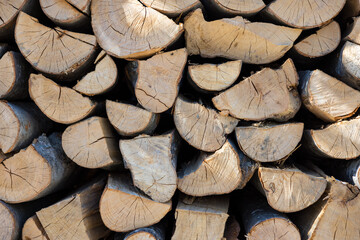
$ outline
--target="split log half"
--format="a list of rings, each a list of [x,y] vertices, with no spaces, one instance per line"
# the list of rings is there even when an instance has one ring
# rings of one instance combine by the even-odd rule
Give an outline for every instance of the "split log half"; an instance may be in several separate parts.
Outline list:
[[[327,122],[333,122],[350,117],[355,114],[360,105],[360,92],[352,88],[335,78],[328,75],[320,70],[310,71],[300,72],[300,81],[301,97],[306,108],[319,118]]]
[[[33,142],[30,146],[11,157],[6,159],[0,163],[0,170],[2,174],[0,174],[0,199],[1,199],[9,203],[19,203],[34,200],[42,197],[58,190],[68,181],[76,169],[75,165],[67,158],[61,147],[61,135],[57,133],[53,133],[48,138],[44,135],[41,136]]]
[[[304,146],[311,152],[317,156],[321,157],[339,159],[353,159],[360,156],[360,132],[356,129],[360,129],[360,118],[356,118],[351,120],[334,123],[330,125],[323,129],[313,130],[306,130],[304,134]]]
[[[274,70],[269,68],[265,68],[215,97],[212,100],[216,108],[221,111],[228,113],[237,118],[246,120],[261,121],[267,119],[271,119],[279,121],[286,121],[294,117],[301,105],[301,101],[297,90],[298,82],[298,75],[296,71],[295,66],[292,60],[288,59],[281,67],[280,69]]]
[[[75,193],[56,203],[48,207],[42,209],[36,213],[37,216],[46,233],[50,239],[58,239],[60,238],[70,240],[97,240],[109,235],[109,230],[104,225],[101,219],[99,211],[99,200],[105,184],[105,178],[97,178],[89,183],[89,184],[81,188]]]
[[[95,70],[86,74],[73,88],[75,90],[85,95],[92,96],[102,94],[107,92],[112,89],[117,82],[118,78],[118,72],[117,67],[113,59],[103,51],[98,55],[94,63],[95,65]]]
[[[264,193],[270,206],[278,211],[287,213],[300,211],[308,207],[318,201],[326,189],[327,183],[326,179],[315,173],[310,171],[302,171],[299,169],[294,167],[281,169],[272,167],[259,167],[258,172],[258,176],[254,180],[258,183],[256,184],[260,191]]]
[[[25,222],[25,223],[22,230],[22,240],[49,240],[49,238],[46,233],[39,220],[37,216],[35,215],[31,217]]]
[[[57,25],[62,27],[67,28],[74,30],[79,30],[90,25],[90,19],[89,15],[90,11],[90,4],[91,0],[81,0],[83,1],[75,0],[71,1],[67,0],[40,0],[40,5],[45,15]]]
[[[163,203],[153,201],[133,186],[130,177],[123,175],[110,174],[109,177],[108,182],[102,195],[100,202],[100,211],[103,222],[111,230],[119,232],[125,232],[137,229],[138,228],[150,226],[159,222],[171,209],[171,201]]]
[[[270,15],[273,19],[286,25],[298,28],[307,29],[318,27],[326,24],[339,14],[343,8],[345,4],[346,0],[339,0],[328,2],[329,1],[317,0],[299,1],[297,0],[275,0],[268,5],[265,9],[266,13]]]
[[[93,0],[91,6],[91,17],[92,27],[96,36],[100,46],[110,55],[120,58],[131,59],[143,58],[151,56],[165,48],[181,36],[183,30],[183,26],[176,23],[161,13],[151,8],[145,6],[137,0]]]
[[[231,133],[235,128],[238,122],[239,121],[229,116],[225,116],[221,115],[214,110],[201,105],[200,103],[192,102],[181,96],[179,96],[175,102],[174,117],[175,125],[179,133],[184,140],[197,149],[208,152],[213,152],[222,147],[226,140],[226,135]]]
[[[52,126],[50,120],[46,118],[36,106],[35,104],[28,102],[14,102],[12,103],[4,101],[0,101],[0,148],[4,153],[8,153],[19,150],[25,147],[31,143],[33,139],[37,137],[42,133],[46,133]]]
[[[126,168],[130,169],[134,185],[137,187],[154,200],[160,202],[168,202],[172,197],[177,187],[177,176],[176,172],[178,148],[180,142],[180,138],[175,130],[174,130],[167,134],[156,136],[141,135],[133,139],[127,140],[120,140],[120,148]]]
[[[186,45],[190,55],[200,55],[208,58],[219,57],[223,57],[235,60],[241,60],[246,63],[257,64],[263,64],[272,62],[281,58],[292,47],[294,42],[300,34],[301,30],[276,25],[267,23],[256,22],[252,23],[241,17],[237,17],[229,19],[222,19],[209,22],[205,21],[201,8],[187,15],[184,22]]]
[[[1,74],[0,82],[0,98],[10,100],[19,100],[24,99],[28,97],[28,93],[27,82],[29,77],[30,71],[28,64],[24,59],[21,54],[17,52],[10,51],[1,56],[0,62],[0,76]]]
[[[53,29],[43,25],[35,18],[30,16],[25,13],[21,12],[18,17],[17,23],[15,29],[15,40],[22,54],[29,63],[37,70],[55,78],[67,81],[72,80],[80,75],[89,67],[96,57],[97,49],[97,45],[95,36],[86,34],[72,32],[56,28]]]
[[[231,61],[220,64],[210,64],[192,65],[188,67],[188,77],[196,86],[202,90],[207,91],[221,91],[226,89],[232,85],[238,78],[240,74],[242,66],[242,61],[238,60],[239,61]]]
[[[127,74],[135,89],[135,94],[138,101],[143,107],[149,111],[156,113],[164,112],[172,107],[178,94],[179,83],[183,75],[184,68],[187,61],[187,50],[184,48],[173,51],[162,53],[156,55],[147,60],[132,62],[127,67]]]
[[[234,215],[230,215],[228,219],[227,220],[224,233],[224,238],[227,240],[239,240],[238,237],[240,233],[240,225],[238,221],[236,219]]]
[[[360,44],[360,17],[356,17],[353,19],[354,21],[349,28],[346,33],[346,35],[343,39],[343,40],[350,41],[357,44]],[[359,3],[359,8],[360,6],[360,1]]]
[[[115,166],[122,165],[120,149],[119,150],[117,137],[113,130],[109,121],[105,118],[95,116],[67,127],[62,136],[62,146],[67,156],[78,165],[87,168],[111,168]]]
[[[306,58],[315,58],[322,57],[332,52],[337,48],[340,43],[341,39],[341,30],[339,25],[336,21],[332,21],[331,23],[327,25],[322,27],[313,34],[307,37],[296,44],[295,44],[293,49],[296,54],[301,57]]]
[[[207,240],[218,239],[222,239],[224,233],[226,221],[228,217],[229,200],[227,196],[210,196],[212,197],[196,198],[192,204],[188,205],[180,201],[177,206],[175,215],[176,221],[176,226],[175,231],[171,239],[173,240],[194,239],[195,235],[199,239]]]
[[[109,121],[119,134],[123,136],[134,136],[138,135],[142,133],[146,134],[150,134],[154,131],[157,126],[160,119],[160,115],[148,111],[139,107],[129,104],[111,101],[107,99],[106,104],[106,110]]]
[[[240,126],[235,129],[237,141],[240,148],[247,156],[256,161],[261,162],[276,162],[282,160],[286,160],[293,151],[294,151],[301,140],[303,134],[304,124],[302,123],[287,123],[285,124],[271,124],[256,126]]]
[[[187,12],[193,9],[201,6],[201,2],[198,0],[179,0],[181,1],[175,0],[140,0],[143,4],[156,10],[170,17],[174,17]]]
[[[262,0],[244,0],[240,1],[236,0],[207,0],[209,1],[204,1],[205,6],[209,6],[209,9],[213,10],[222,15],[227,16],[241,15],[244,16],[250,16],[254,15],[260,11],[266,6]]]
[[[83,96],[71,88],[63,87],[57,84],[51,80],[41,75],[31,74],[29,81],[29,92],[31,98],[45,115],[52,120],[56,122],[66,124],[70,124],[78,121],[94,113],[96,107],[96,103],[95,103],[88,98]]]
[[[165,240],[165,230],[164,226],[160,223],[149,227],[139,228],[128,233],[119,233],[115,234],[114,239],[115,240]]]

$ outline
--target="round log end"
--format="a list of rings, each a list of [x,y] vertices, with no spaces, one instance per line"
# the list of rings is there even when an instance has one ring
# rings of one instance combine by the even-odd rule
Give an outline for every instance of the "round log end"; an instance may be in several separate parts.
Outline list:
[[[279,218],[270,218],[255,225],[247,235],[247,238],[253,240],[261,240],[265,239],[270,240],[276,240],[280,239],[285,240],[301,240],[301,237],[299,231],[295,225],[287,219]]]
[[[0,137],[0,146],[1,150],[5,153],[11,152],[14,148],[18,140],[20,129],[20,122],[13,109],[8,105],[6,101],[0,101],[0,135],[3,137]]]

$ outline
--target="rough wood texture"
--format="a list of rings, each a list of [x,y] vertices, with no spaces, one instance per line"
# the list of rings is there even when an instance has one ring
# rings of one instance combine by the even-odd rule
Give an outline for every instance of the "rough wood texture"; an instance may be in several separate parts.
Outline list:
[[[263,9],[266,6],[262,0],[240,0],[242,1],[234,0],[207,0],[209,1],[204,1],[205,6],[209,6],[209,9],[213,10],[222,15],[229,16],[239,15],[246,16],[251,16],[257,13]]]
[[[188,205],[180,201],[177,206],[175,215],[176,221],[176,226],[175,231],[171,239],[173,240],[194,239],[194,237],[205,240],[222,239],[224,233],[225,225],[228,215],[229,200],[227,196],[210,196],[212,197],[196,198],[192,204]]]
[[[49,240],[49,238],[46,233],[39,220],[37,216],[35,215],[31,217],[24,223],[24,225],[22,229],[22,240]]]
[[[176,99],[174,113],[173,112],[175,125],[181,137],[194,147],[201,150],[209,152],[213,152],[222,147],[226,140],[226,135],[231,133],[239,121],[229,116],[222,116],[214,110],[206,107],[196,102],[192,102],[181,96]]]
[[[301,30],[278,26],[273,24],[256,22],[252,23],[246,20],[241,17],[237,17],[229,19],[222,19],[209,22],[205,21],[201,9],[198,9],[187,15],[184,22],[186,45],[190,55],[200,55],[208,58],[219,57],[223,57],[236,60],[241,60],[246,63],[257,64],[269,63],[280,58],[292,47],[294,42],[300,34]]]
[[[61,147],[61,137],[59,133],[54,133],[47,137],[44,135],[41,136],[33,142],[30,146],[11,157],[4,160],[0,166],[0,170],[2,173],[0,176],[0,199],[10,203],[19,203],[37,199],[49,194],[59,189],[64,186],[76,169],[74,164],[67,158]]]
[[[128,233],[119,233],[115,234],[114,239],[115,240],[165,240],[165,230],[164,226],[160,223],[149,227],[139,228]]]
[[[194,8],[201,6],[201,4],[199,0],[151,0],[140,0],[145,6],[150,7],[170,17],[178,16],[179,14],[183,14]]]
[[[360,92],[352,88],[340,81],[319,70],[312,71],[308,71],[300,72],[300,81],[301,97],[306,108],[319,118],[327,122],[333,122],[347,118],[355,114],[360,105]]]
[[[221,111],[228,113],[237,118],[247,120],[259,121],[267,119],[271,119],[279,121],[286,121],[294,117],[301,105],[301,101],[297,90],[298,82],[298,75],[296,71],[295,66],[291,59],[287,59],[280,69],[274,70],[269,68],[265,68],[215,97],[212,100],[216,108]]]
[[[94,116],[66,128],[62,136],[62,146],[67,156],[77,164],[86,168],[111,168],[118,165],[122,165],[121,154],[118,145],[118,140],[116,135],[111,126],[110,122],[105,118]]]
[[[327,185],[326,179],[315,173],[310,171],[303,171],[295,167],[281,169],[272,167],[259,167],[257,176],[254,180],[257,182],[257,186],[265,195],[270,206],[276,210],[282,212],[296,212],[304,209],[315,203],[321,197],[325,190]]]
[[[60,29],[61,28],[50,28],[39,23],[37,19],[23,12],[20,12],[15,29],[15,40],[22,54],[29,63],[37,70],[52,77],[68,81],[74,79],[85,70],[86,70],[93,61],[96,56],[97,50],[97,45],[95,36],[86,34],[72,32]]]
[[[120,58],[131,59],[148,57],[160,51],[172,43],[182,34],[183,30],[182,24],[178,25],[172,20],[161,13],[151,8],[145,6],[137,0],[93,0],[91,6],[91,20],[93,29],[99,44],[108,54]]]
[[[360,156],[360,144],[359,137],[360,139],[360,134],[357,130],[360,126],[360,118],[357,118],[347,121],[338,122],[330,125],[323,129],[313,130],[306,130],[304,134],[304,146],[310,151],[317,156],[321,157],[339,159],[344,159],[346,160],[355,158]]]
[[[52,126],[51,122],[45,117],[33,103],[23,102],[14,102],[12,103],[4,101],[0,101],[0,148],[4,153],[8,153],[14,151],[20,150],[28,145],[38,136],[42,133],[48,132]]]
[[[31,74],[29,81],[29,92],[31,98],[45,115],[52,120],[56,122],[66,124],[70,124],[78,121],[92,114],[95,110],[96,104],[88,98],[83,96],[74,90],[70,88],[61,86],[57,84],[51,80],[41,75]]]
[[[127,67],[127,74],[135,89],[135,94],[138,101],[143,107],[149,111],[156,113],[164,112],[172,107],[178,94],[179,83],[182,78],[183,73],[187,60],[187,50],[184,48],[177,50],[158,54],[146,60],[131,62]]]
[[[87,240],[97,240],[108,235],[109,231],[103,224],[100,217],[99,210],[99,200],[105,184],[105,178],[97,178],[73,194],[58,202],[37,212],[36,214],[41,224],[44,228],[47,234],[50,239]]]
[[[156,136],[141,135],[133,139],[127,140],[120,140],[120,148],[126,168],[130,169],[134,185],[137,187],[154,200],[160,202],[168,202],[174,194],[177,187],[177,175],[176,171],[178,147],[180,142],[180,138],[175,130],[174,130],[167,134]]]
[[[86,74],[73,88],[75,90],[85,95],[92,96],[106,93],[107,92],[112,89],[117,82],[118,78],[118,70],[116,65],[113,59],[103,51],[102,51],[95,60],[94,65],[95,63],[95,70]]]
[[[123,136],[135,136],[141,134],[150,134],[154,131],[157,126],[160,119],[160,115],[155,113],[150,112],[142,108],[129,104],[111,101],[107,99],[106,104],[106,110],[109,121],[119,134]]]
[[[30,70],[27,63],[24,59],[21,54],[17,52],[10,51],[1,56],[0,62],[0,76],[1,74],[0,83],[0,99],[13,100],[18,100],[25,99],[28,95],[27,81],[28,81]]]
[[[110,174],[107,185],[102,195],[100,203],[100,212],[103,221],[108,228],[114,231],[121,232],[125,232],[137,229],[138,228],[150,226],[159,222],[171,209],[171,201],[163,203],[153,201],[148,197],[132,185],[130,177],[123,175]]]
[[[193,83],[201,90],[208,91],[221,91],[226,89],[232,85],[238,78],[240,74],[242,66],[242,61],[238,60],[239,61],[230,61],[220,64],[210,64],[192,65],[188,67],[188,77],[191,81]]]
[[[346,0],[327,1],[319,0],[309,0],[305,1],[293,0],[275,0],[269,4],[265,10],[272,18],[284,24],[294,27],[298,28],[307,29],[318,27],[324,25],[329,22],[340,13],[345,4]]]
[[[256,161],[261,162],[274,162],[284,160],[295,150],[301,139],[303,134],[304,124],[302,123],[287,123],[285,124],[263,124],[265,125],[258,124],[251,126],[240,126],[235,129],[237,141],[240,148],[247,156]]]

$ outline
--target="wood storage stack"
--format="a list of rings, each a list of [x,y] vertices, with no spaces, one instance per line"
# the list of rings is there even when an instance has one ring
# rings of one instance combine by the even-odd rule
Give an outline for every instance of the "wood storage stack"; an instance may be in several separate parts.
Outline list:
[[[360,133],[360,0],[352,0],[114,0],[0,0],[0,240],[51,240],[55,239],[78,240],[168,240],[234,240],[239,239],[260,240],[358,240],[360,231]]]

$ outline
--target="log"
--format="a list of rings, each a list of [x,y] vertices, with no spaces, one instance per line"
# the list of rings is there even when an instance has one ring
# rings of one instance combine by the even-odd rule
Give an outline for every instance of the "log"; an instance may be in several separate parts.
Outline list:
[[[172,107],[178,94],[179,85],[187,60],[187,50],[184,48],[177,50],[158,54],[146,60],[131,62],[127,67],[126,73],[135,89],[135,94],[138,101],[143,107],[149,111],[156,113],[164,112]]]
[[[268,204],[274,209],[280,212],[290,213],[300,211],[308,207],[318,201],[326,189],[327,183],[326,179],[314,172],[294,167],[280,169],[272,167],[259,167],[258,173],[254,179],[255,184],[260,191],[264,194],[267,199]]]
[[[155,202],[137,189],[131,182],[131,178],[126,175],[112,174],[109,175],[108,182],[102,195],[100,202],[100,211],[103,222],[107,227],[113,231],[120,232],[125,232],[134,230],[138,228],[150,226],[159,222],[171,209],[171,201],[165,203]]]
[[[106,101],[106,109],[107,115],[109,120],[112,125],[120,135],[129,137],[138,135],[143,134],[152,134],[158,124],[160,119],[160,115],[155,113],[150,112],[142,108],[129,104],[107,100]]]
[[[47,137],[43,135],[36,139],[30,146],[11,157],[4,160],[0,166],[0,170],[2,173],[0,176],[0,199],[9,203],[18,203],[35,200],[63,188],[76,169],[75,165],[67,158],[61,147],[61,135],[58,133],[54,133]]]
[[[39,108],[47,117],[56,122],[64,124],[71,124],[76,122],[89,116],[95,112],[97,104],[88,98],[83,96],[74,90],[67,87],[63,87],[57,84],[51,80],[47,78],[42,75],[31,74],[29,81],[29,93],[31,98]]]
[[[345,159],[343,160],[353,159],[360,156],[360,142],[358,138],[358,132],[357,130],[360,126],[360,118],[356,118],[348,121],[343,121],[331,124],[323,129],[312,129],[304,131],[304,145],[310,153],[316,156],[321,157],[339,159]]]
[[[239,240],[238,237],[240,233],[240,225],[238,221],[236,219],[234,215],[230,215],[228,219],[227,220],[224,233],[224,238],[227,240]]]
[[[213,152],[221,148],[226,140],[226,135],[231,133],[235,128],[238,122],[239,121],[229,116],[223,116],[214,110],[204,106],[200,103],[192,102],[182,96],[179,96],[175,103],[173,116],[175,125],[181,137],[192,146],[200,150],[208,152]]]
[[[256,161],[261,162],[277,162],[286,160],[296,148],[302,138],[304,126],[304,123],[287,123],[283,124],[258,124],[251,126],[240,126],[235,129],[237,141],[240,148],[247,156]]]
[[[165,0],[140,0],[145,6],[150,7],[170,17],[175,17],[181,14],[185,14],[191,10],[201,6],[201,2],[198,0],[180,0],[182,1],[174,0],[169,0],[171,1]]]
[[[265,12],[273,19],[280,23],[285,24],[289,26],[304,29],[309,29],[322,26],[329,22],[338,15],[343,8],[345,4],[346,0],[340,0],[328,2],[325,2],[321,0],[309,0],[304,2],[296,0],[276,0],[267,5]]]
[[[229,89],[221,93],[212,99],[214,104],[217,109],[226,113],[230,113],[234,117],[250,121],[261,121],[266,119],[270,119],[278,121],[286,121],[294,117],[301,105],[301,101],[297,90],[298,82],[298,75],[296,71],[295,66],[292,60],[288,58],[280,69],[274,70],[269,68],[265,68],[255,74],[235,85]]]
[[[196,198],[195,201],[189,205],[179,201],[177,206],[175,215],[176,221],[176,226],[175,231],[171,239],[173,240],[194,239],[195,236],[199,239],[209,240],[212,239],[222,239],[224,232],[226,221],[228,217],[229,200],[227,196],[210,196],[212,197]]]
[[[360,17],[354,17],[353,20],[353,22],[346,31],[345,36],[343,39],[343,40],[352,42],[356,44],[360,44],[360,35],[359,37],[360,31]],[[359,7],[360,9],[360,5],[359,3]],[[358,0],[357,1],[360,3]]]
[[[12,102],[0,101],[0,137],[0,149],[5,153],[9,153],[13,151],[17,151],[25,147],[31,143],[34,139],[42,133],[46,133],[51,129],[52,125],[50,121],[45,117],[33,103],[27,102]]]
[[[100,46],[110,55],[118,58],[133,59],[143,58],[151,56],[165,48],[179,38],[183,31],[182,24],[178,25],[166,16],[159,12],[151,8],[145,6],[137,0],[93,0],[91,6],[91,21],[93,30]]]
[[[24,99],[28,97],[28,92],[27,83],[30,73],[30,69],[27,63],[24,59],[21,54],[17,52],[10,51],[1,56],[0,62],[0,73],[1,77],[0,82],[0,99],[13,100],[20,100]]]
[[[302,101],[307,109],[319,118],[327,122],[335,122],[350,117],[355,114],[360,105],[360,92],[352,88],[340,81],[319,70],[312,71],[308,71],[300,72],[300,88]]]
[[[257,22],[252,23],[238,16],[230,19],[222,19],[209,22],[205,21],[203,14],[200,8],[187,15],[184,21],[185,35],[187,49],[190,55],[199,55],[206,58],[221,57],[236,60],[241,60],[245,63],[256,64],[265,64],[280,59],[292,47],[294,42],[300,34],[302,30],[279,26],[273,24]]]
[[[82,187],[74,193],[60,201],[48,207],[42,209],[35,214],[37,216],[46,233],[50,239],[59,239],[59,238],[72,240],[76,240],[80,239],[85,240],[97,240],[108,235],[110,231],[104,226],[99,213],[99,200],[105,184],[105,179],[102,177],[98,177]]]
[[[95,36],[91,35],[67,31],[59,28],[50,28],[39,23],[38,19],[30,16],[23,12],[20,12],[15,29],[15,39],[20,51],[25,58],[34,68],[50,77],[65,81],[70,81],[82,74],[93,62],[97,54],[97,45]]]
[[[158,202],[168,202],[174,194],[177,187],[177,175],[176,171],[177,161],[177,155],[179,148],[180,138],[174,129],[173,131],[166,134],[155,136],[141,135],[133,139],[127,140],[120,140],[120,148],[126,168],[130,170],[134,184],[137,187],[154,200]]]
[[[208,10],[213,10],[215,14],[220,14],[220,16],[234,16],[239,15],[249,17],[254,15],[259,12],[266,6],[262,0],[245,0],[241,1],[233,0],[207,0],[209,1],[204,1],[205,6],[206,6],[210,9]]]
[[[188,78],[196,87],[205,92],[222,91],[226,89],[232,85],[239,77],[241,71],[242,65],[242,61],[238,60],[239,61],[230,61],[220,64],[210,64],[190,65],[188,68]]]
[[[49,238],[46,233],[37,216],[35,215],[26,220],[22,229],[22,240],[49,240]]]
[[[81,28],[87,28],[90,24],[90,5],[91,1],[89,0],[82,1],[78,0],[40,0],[40,5],[43,11],[47,17],[57,25],[68,29],[75,30],[81,30]]]
[[[139,228],[135,230],[131,231],[127,233],[116,233],[114,237],[114,240],[165,240],[165,229],[161,222],[157,224],[149,227]]]
[[[95,70],[86,74],[73,88],[75,90],[83,94],[88,96],[92,96],[106,93],[114,87],[117,82],[118,78],[118,72],[117,67],[113,59],[103,51],[102,51],[95,60],[94,65],[95,63]]]
[[[247,162],[252,161],[239,151],[231,141],[227,140],[221,148],[213,153],[202,153],[187,164],[183,166],[178,174],[178,189],[185,194],[193,196],[202,196],[224,194],[229,193],[236,189],[241,184],[246,184],[241,182],[243,175],[247,169],[242,169],[240,162],[247,161]]]
[[[105,118],[94,116],[70,126],[66,128],[62,135],[62,146],[67,156],[78,165],[87,168],[106,168],[110,169],[122,165],[122,160],[120,151],[118,145],[118,138],[113,130],[109,121]]]

